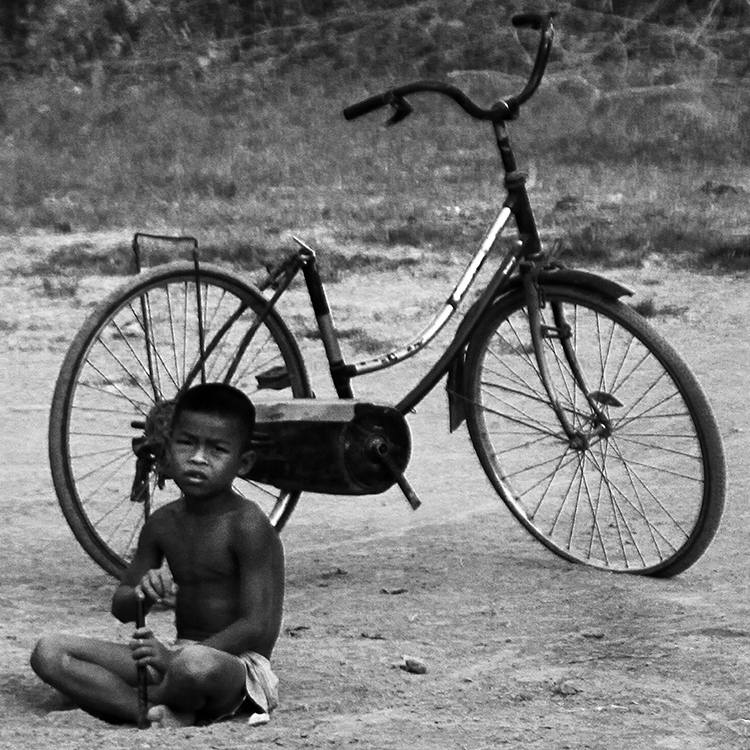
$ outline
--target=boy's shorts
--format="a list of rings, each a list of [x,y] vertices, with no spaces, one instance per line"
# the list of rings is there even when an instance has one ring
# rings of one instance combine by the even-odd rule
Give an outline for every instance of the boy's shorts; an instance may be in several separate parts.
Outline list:
[[[248,651],[237,657],[242,663],[246,671],[245,686],[245,696],[237,707],[229,716],[233,716],[240,712],[248,711],[250,715],[249,722],[255,724],[264,723],[269,720],[270,714],[278,705],[278,677],[273,673],[269,660],[265,657],[254,652]]]
[[[271,669],[270,661],[265,657],[252,651],[248,651],[236,656],[245,668],[245,694],[234,709],[213,721],[219,721],[229,719],[242,714],[249,715],[248,723],[255,725],[267,723],[270,718],[270,714],[278,705],[278,678]],[[199,641],[193,641],[186,639],[178,639],[175,644],[177,648],[187,645],[201,645]]]

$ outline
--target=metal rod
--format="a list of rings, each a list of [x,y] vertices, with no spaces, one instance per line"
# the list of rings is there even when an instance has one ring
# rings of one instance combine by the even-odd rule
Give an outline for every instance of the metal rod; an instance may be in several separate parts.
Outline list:
[[[198,327],[199,348],[201,383],[206,383],[205,358],[205,336],[203,314],[203,309],[200,284],[201,285],[200,269],[197,248],[193,252],[193,261],[195,274],[196,296]],[[208,285],[207,287],[207,295],[208,293]]]
[[[138,729],[145,729],[149,727],[148,712],[148,674],[146,665],[137,665],[138,687],[138,710],[137,723]],[[145,627],[145,600],[139,597],[136,603],[136,628],[140,629]]]

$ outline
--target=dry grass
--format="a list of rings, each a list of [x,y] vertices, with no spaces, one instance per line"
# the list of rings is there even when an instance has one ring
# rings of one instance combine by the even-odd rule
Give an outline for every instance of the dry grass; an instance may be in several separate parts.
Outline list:
[[[95,83],[57,74],[3,84],[4,139],[0,144],[0,231],[9,233],[31,229],[60,232],[121,228],[196,235],[215,261],[258,266],[289,247],[289,234],[297,233],[325,247],[333,276],[353,266],[410,262],[397,257],[404,247],[443,254],[465,254],[480,238],[503,194],[490,128],[467,120],[452,104],[415,96],[417,114],[397,128],[383,130],[381,116],[347,124],[340,115],[341,107],[394,82],[372,59],[364,77],[358,69],[367,61],[344,59],[349,37],[361,40],[362,28],[344,32],[337,50],[299,46],[251,64],[218,63],[196,74],[191,64],[161,76],[110,76]],[[572,14],[548,82],[512,129],[521,166],[532,172],[531,190],[541,226],[559,241],[560,256],[576,263],[637,264],[655,253],[677,261],[722,270],[748,268],[748,230],[744,209],[750,176],[736,165],[750,154],[750,99],[739,84],[729,88],[711,85],[716,72],[697,51],[671,33],[668,42],[682,54],[657,67],[644,57],[621,64],[613,54],[592,56],[585,35],[573,36],[588,17]],[[399,28],[391,17],[377,16],[373,33],[403,66],[403,79],[427,71],[444,78],[454,65],[467,63],[456,52],[458,26],[447,24],[448,7],[423,5]],[[442,58],[410,38],[420,30],[420,12],[434,35],[451,34]],[[486,104],[488,96],[508,92],[508,75],[473,82],[473,92]],[[502,70],[523,71],[527,54],[516,45],[516,55],[487,59]],[[727,185],[732,191],[701,191],[707,183]],[[119,270],[117,258],[108,260],[101,272]],[[75,252],[54,262],[75,264]]]

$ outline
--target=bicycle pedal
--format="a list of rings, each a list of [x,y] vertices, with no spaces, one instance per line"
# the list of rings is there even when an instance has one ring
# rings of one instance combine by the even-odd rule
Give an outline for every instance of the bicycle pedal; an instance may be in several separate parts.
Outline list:
[[[411,484],[409,483],[404,474],[399,474],[396,481],[399,487],[403,493],[412,510],[416,510],[421,506],[421,501],[414,490]]]
[[[376,448],[372,458],[382,463],[391,474],[396,483],[404,494],[405,498],[413,510],[417,510],[421,506],[421,501],[403,472],[399,468],[391,456],[387,444],[385,447],[379,450]]]

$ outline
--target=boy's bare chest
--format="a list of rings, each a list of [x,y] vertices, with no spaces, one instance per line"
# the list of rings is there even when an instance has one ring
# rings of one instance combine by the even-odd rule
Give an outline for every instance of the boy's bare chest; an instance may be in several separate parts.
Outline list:
[[[178,584],[181,579],[184,583],[213,580],[229,581],[237,576],[236,557],[233,550],[231,524],[228,519],[194,518],[182,518],[163,541],[164,552],[173,575]]]

